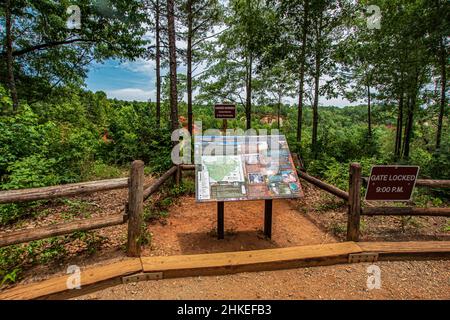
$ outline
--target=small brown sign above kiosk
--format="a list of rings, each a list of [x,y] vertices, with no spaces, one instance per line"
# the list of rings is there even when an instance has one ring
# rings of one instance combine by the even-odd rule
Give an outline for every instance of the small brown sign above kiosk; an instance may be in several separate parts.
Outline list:
[[[406,201],[410,200],[415,184],[419,170],[419,166],[397,166],[393,165],[391,166],[385,165],[387,166],[373,166],[371,170],[371,174],[369,178],[365,199],[368,200],[395,201]]]
[[[236,106],[232,104],[216,104],[214,108],[215,119],[235,119],[236,115]]]

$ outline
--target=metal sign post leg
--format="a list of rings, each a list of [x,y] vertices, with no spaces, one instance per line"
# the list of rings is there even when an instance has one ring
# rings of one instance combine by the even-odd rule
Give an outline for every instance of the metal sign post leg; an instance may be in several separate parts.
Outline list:
[[[223,201],[219,201],[218,203],[217,201],[217,233],[218,239],[224,239],[224,203]]]
[[[266,237],[270,239],[272,234],[272,208],[273,200],[271,199],[267,200],[265,200],[265,206],[264,225],[264,233]]]

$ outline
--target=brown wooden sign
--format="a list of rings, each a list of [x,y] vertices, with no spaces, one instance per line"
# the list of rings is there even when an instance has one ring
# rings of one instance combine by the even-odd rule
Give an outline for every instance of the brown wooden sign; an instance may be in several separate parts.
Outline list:
[[[365,199],[368,200],[397,201],[405,201],[410,200],[415,184],[419,170],[419,166],[405,166],[388,165],[384,166],[373,166],[371,170],[371,174],[369,178]]]
[[[232,104],[216,104],[214,108],[215,119],[234,119],[236,116],[236,106]]]

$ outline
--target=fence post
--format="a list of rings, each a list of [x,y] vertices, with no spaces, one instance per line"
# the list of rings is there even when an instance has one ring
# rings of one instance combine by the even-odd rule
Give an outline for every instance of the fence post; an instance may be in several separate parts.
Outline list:
[[[180,186],[182,178],[182,172],[181,165],[177,165],[177,170],[175,174],[175,180],[177,181],[175,181],[177,186]]]
[[[361,202],[360,196],[361,182],[361,165],[358,163],[351,163],[349,173],[349,190],[348,211],[347,234],[347,241],[359,241],[360,220]]]
[[[141,231],[143,215],[143,195],[144,173],[144,162],[140,160],[136,160],[132,162],[130,173],[128,200],[128,231],[127,256],[137,257],[140,256],[141,250],[140,239],[141,241]]]

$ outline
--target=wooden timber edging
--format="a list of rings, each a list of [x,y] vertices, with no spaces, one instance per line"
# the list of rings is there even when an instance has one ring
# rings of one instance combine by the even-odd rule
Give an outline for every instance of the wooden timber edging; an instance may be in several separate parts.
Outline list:
[[[195,255],[187,255],[156,257],[141,257],[144,272],[163,272],[163,278],[172,278],[205,275],[215,275],[254,271],[271,270],[340,263],[346,262],[349,254],[361,252],[361,248],[355,242],[344,242],[342,243],[336,243],[282,248],[244,251],[201,254]]]
[[[67,283],[72,275],[71,274],[60,276],[39,282],[15,287],[0,293],[0,300],[26,300],[42,298],[55,294],[71,291],[74,293],[83,293],[83,287],[87,287],[119,277],[142,271],[142,265],[139,258],[132,258],[102,266],[86,268],[80,272],[80,285],[81,289],[68,289]]]
[[[374,252],[378,254],[378,260],[413,260],[446,259],[450,259],[450,241],[406,241],[404,242],[358,242],[358,246],[365,252]]]
[[[68,289],[67,285],[70,275],[61,276],[35,283],[20,285],[11,289],[0,292],[0,300],[43,299],[61,299],[75,297],[122,283],[122,277],[137,274],[162,274],[161,278],[169,278],[208,275],[221,275],[242,272],[263,271],[302,267],[348,263],[351,255],[375,254],[378,260],[401,258],[399,259],[433,256],[437,255],[441,258],[450,259],[450,241],[429,241],[427,242],[352,242],[334,243],[283,248],[257,250],[188,255],[130,258],[107,265],[82,269],[80,275],[81,289]]]

